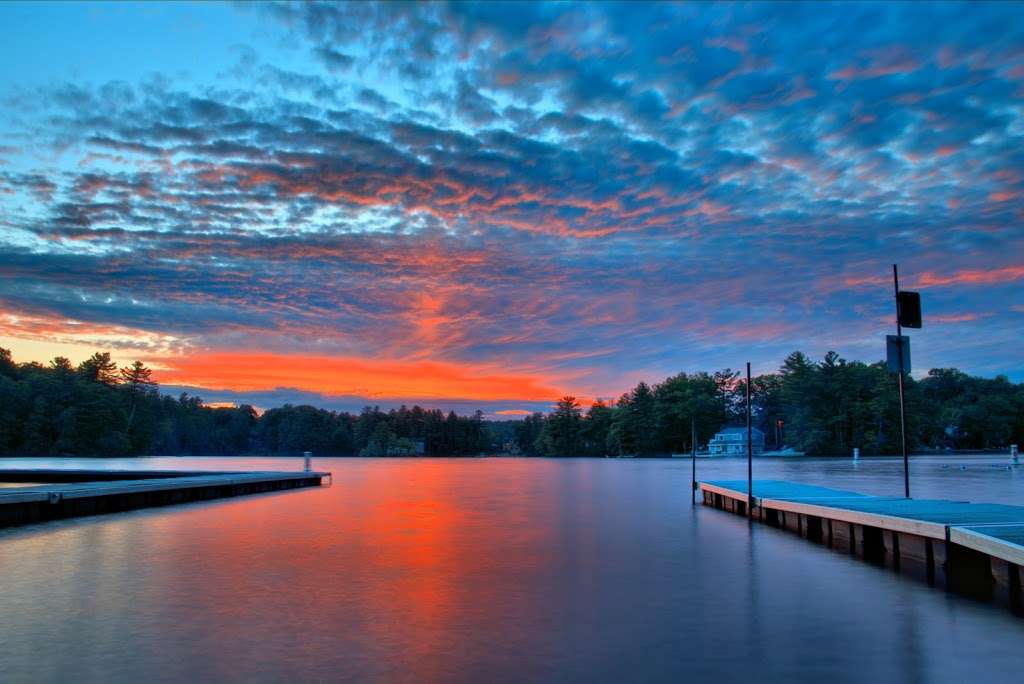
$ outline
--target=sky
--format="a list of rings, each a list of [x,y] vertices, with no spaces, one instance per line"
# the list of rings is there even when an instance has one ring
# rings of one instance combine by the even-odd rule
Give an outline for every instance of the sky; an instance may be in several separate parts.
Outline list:
[[[792,350],[873,362],[884,357],[884,336],[895,333],[892,264],[899,262],[902,288],[921,291],[924,328],[910,332],[915,375],[939,366],[1024,382],[1024,8],[1019,3],[482,4],[0,3],[0,343],[19,361],[82,360],[96,350],[147,363],[166,390],[269,408],[289,401],[346,410],[409,403],[508,418],[547,407],[561,395],[614,398],[640,381],[655,382],[675,373],[752,365],[754,373],[774,372]]]

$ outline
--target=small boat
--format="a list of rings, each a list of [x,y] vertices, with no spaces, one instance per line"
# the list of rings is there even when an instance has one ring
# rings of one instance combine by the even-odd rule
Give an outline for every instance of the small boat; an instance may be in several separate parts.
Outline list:
[[[800,457],[805,455],[805,452],[795,450],[791,448],[785,448],[785,449],[773,451],[765,451],[755,455],[757,456],[770,457]]]

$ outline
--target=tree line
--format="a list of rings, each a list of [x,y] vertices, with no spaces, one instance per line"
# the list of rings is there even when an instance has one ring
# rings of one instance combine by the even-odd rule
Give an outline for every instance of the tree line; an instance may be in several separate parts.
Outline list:
[[[149,369],[139,362],[119,369],[107,353],[98,353],[76,366],[60,356],[48,364],[14,362],[9,351],[0,347],[0,455],[80,455],[84,456],[298,454],[304,451],[337,456],[470,455],[499,452],[535,456],[663,455],[692,449],[691,424],[696,427],[696,446],[701,449],[722,426],[744,423],[746,382],[733,370],[676,374],[653,386],[642,382],[613,402],[596,401],[585,409],[571,395],[558,401],[549,414],[535,413],[520,421],[484,421],[479,411],[469,417],[416,406],[385,411],[367,406],[359,415],[291,404],[259,413],[252,406],[212,407],[197,396],[160,394]],[[831,351],[818,363],[795,351],[776,372],[751,378],[753,424],[765,433],[767,449],[791,448],[815,455],[847,455],[855,447],[865,454],[894,454],[899,452],[899,404],[895,378],[882,363],[847,361]],[[908,442],[910,449],[1002,449],[1013,443],[1024,445],[1024,386],[1001,376],[991,379],[970,376],[955,369],[932,369],[924,379],[905,378]]]
[[[201,398],[183,393],[178,398],[161,394],[149,368],[140,362],[119,369],[107,353],[98,353],[76,366],[60,356],[48,364],[13,362],[10,351],[0,348],[0,455],[75,455],[79,456],[297,454],[308,451],[327,456],[477,455],[491,448],[480,411],[469,417],[416,407],[385,411],[368,406],[358,415],[306,406],[285,405],[259,414],[253,406],[215,407],[205,405]]]
[[[598,400],[586,410],[570,395],[560,400],[549,414],[534,413],[513,427],[506,450],[527,455],[662,455],[674,452],[689,452],[693,445],[691,425],[695,425],[698,450],[706,447],[707,443],[724,425],[745,425],[746,380],[737,372],[727,369],[714,373],[677,374],[652,387],[642,382],[611,405]],[[764,433],[768,449],[792,448],[813,455],[849,455],[854,447],[866,454],[899,454],[900,432],[897,378],[881,362],[870,364],[845,360],[833,351],[816,363],[799,351],[787,356],[778,372],[751,377],[752,424]],[[1002,449],[1013,443],[1024,445],[1024,384],[1011,383],[1004,375],[991,379],[970,376],[956,369],[932,369],[924,379],[905,378],[905,394],[908,446],[911,450],[961,449],[966,450]]]

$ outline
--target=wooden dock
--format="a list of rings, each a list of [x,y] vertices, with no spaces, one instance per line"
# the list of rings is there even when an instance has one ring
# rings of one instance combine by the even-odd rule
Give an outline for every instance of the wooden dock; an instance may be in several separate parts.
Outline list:
[[[0,482],[25,482],[27,486],[0,489],[0,527],[32,523],[64,518],[124,511],[146,507],[168,505],[305,487],[319,486],[331,473],[305,471],[281,472],[125,471],[30,469],[0,470]]]
[[[813,541],[904,573],[914,575],[953,591],[1008,604],[1020,611],[1022,607],[1024,552],[1024,506],[906,498],[884,497],[777,480],[754,480],[749,513],[751,519],[791,531]],[[704,504],[745,516],[749,514],[746,479],[699,482]]]

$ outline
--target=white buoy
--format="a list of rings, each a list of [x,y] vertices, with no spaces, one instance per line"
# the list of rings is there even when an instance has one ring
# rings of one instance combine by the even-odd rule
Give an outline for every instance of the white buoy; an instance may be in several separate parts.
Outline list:
[[[308,451],[303,452],[304,460],[304,470],[307,472],[311,471],[311,464],[312,452]]]
[[[859,461],[859,456],[860,452],[859,448],[853,448],[853,459],[854,463]]]

